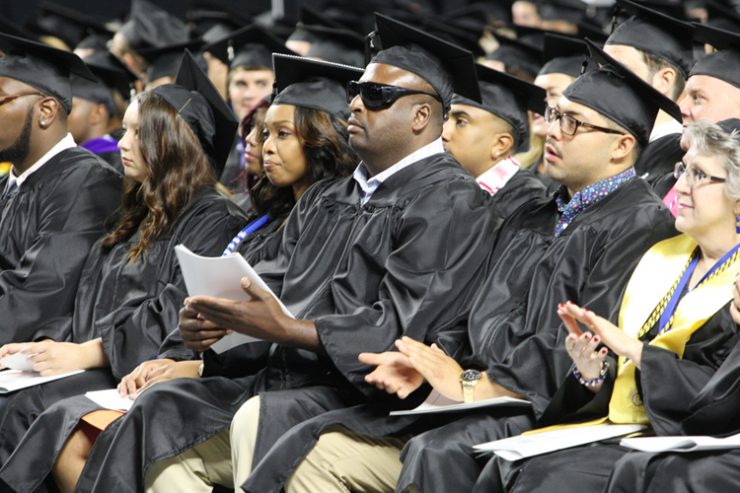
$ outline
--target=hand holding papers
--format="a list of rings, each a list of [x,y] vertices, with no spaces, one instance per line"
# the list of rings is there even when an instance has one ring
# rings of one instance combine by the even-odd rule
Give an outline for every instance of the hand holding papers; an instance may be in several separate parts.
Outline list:
[[[293,318],[289,311],[271,291],[260,277],[241,255],[233,254],[227,256],[210,258],[196,255],[182,245],[178,245],[175,249],[188,292],[192,296],[202,295],[237,301],[246,301],[252,298],[241,288],[241,280],[245,277],[258,289],[272,295],[285,315]],[[239,345],[260,339],[240,333],[231,333],[210,346],[215,351],[220,353]]]
[[[0,359],[0,364],[4,367],[12,370],[16,370],[24,372],[33,372],[33,364],[28,358],[26,354],[22,352],[16,352],[18,353],[11,354]]]
[[[72,371],[50,376],[42,376],[33,370],[33,364],[28,358],[27,354],[23,352],[16,352],[0,359],[0,364],[9,369],[0,373],[0,395],[8,394],[17,390],[34,386],[60,379],[82,372],[83,370]]]
[[[577,446],[626,435],[640,431],[647,428],[643,425],[618,425],[603,423],[605,424],[576,426],[550,431],[532,433],[486,443],[474,446],[475,450],[479,452],[491,452],[508,461],[514,461]]]

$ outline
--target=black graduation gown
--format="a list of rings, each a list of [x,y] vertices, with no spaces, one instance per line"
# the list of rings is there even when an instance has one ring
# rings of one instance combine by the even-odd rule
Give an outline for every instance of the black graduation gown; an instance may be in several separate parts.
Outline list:
[[[80,148],[71,148],[58,153],[29,177],[13,196],[0,205],[0,311],[3,315],[0,324],[0,345],[10,342],[30,341],[45,338],[68,340],[71,335],[68,328],[59,321],[68,317],[72,312],[79,279],[87,256],[94,242],[105,233],[106,222],[111,219],[120,202],[121,177],[105,163],[89,152]],[[5,189],[7,176],[0,179],[0,191]]]
[[[530,201],[547,196],[546,186],[530,171],[525,169],[519,169],[514,175],[506,184],[491,197],[491,202],[496,206],[503,217],[508,217],[521,206]]]
[[[179,310],[187,294],[174,249],[176,245],[183,244],[196,253],[206,256],[217,256],[245,223],[245,216],[233,203],[211,188],[202,191],[175,221],[169,232],[149,245],[145,255],[132,264],[128,259],[128,250],[140,240],[138,234],[106,251],[99,245],[93,247],[85,265],[75,303],[74,313],[66,320],[73,342],[80,343],[101,337],[110,367],[93,370],[61,380],[23,390],[12,395],[0,426],[0,465],[5,463],[34,419],[56,401],[92,390],[111,387],[143,361],[155,358],[169,333],[177,328]],[[192,353],[180,345],[169,349],[192,357]]]
[[[643,351],[642,364],[637,388],[644,403],[653,429],[659,435],[681,435],[682,422],[694,415],[695,398],[704,388],[740,340],[740,334],[729,313],[728,303],[692,335],[686,345],[683,358],[679,359],[670,351],[646,345]],[[513,463],[493,458],[478,481],[478,491],[542,492],[603,491],[614,463],[629,451],[616,445],[618,439],[556,452]],[[600,393],[606,395],[607,399],[596,397],[571,376],[567,376],[558,396],[553,402],[560,410],[563,421],[582,421],[607,415],[611,385],[605,385]],[[547,483],[542,481],[543,476],[549,478]],[[613,383],[613,371],[609,376]],[[653,491],[674,491],[669,489]]]
[[[123,166],[121,158],[120,152],[111,152],[107,153],[102,153],[97,155],[114,169],[118,171],[123,175]]]
[[[665,492],[678,493],[724,493],[737,491],[740,487],[740,450],[734,450],[679,453],[669,453],[657,454],[632,451],[624,455],[615,463],[606,487],[603,491],[610,493],[661,493]]]
[[[655,454],[631,451],[616,463],[606,490],[612,492],[631,491],[635,492],[658,491],[712,491],[721,492],[737,490],[740,482],[737,465],[740,461],[740,452],[736,450],[679,454]],[[740,407],[740,344],[737,344],[721,366],[704,387],[690,402],[688,416],[682,416],[679,430],[675,434],[723,436],[740,433],[740,417],[737,412]],[[671,489],[657,489],[667,487]]]
[[[676,163],[682,159],[685,153],[680,146],[681,133],[675,133],[663,136],[649,143],[643,150],[638,160],[635,164],[635,168],[638,175],[642,177],[650,184],[654,187],[667,175],[672,175]],[[660,194],[656,188],[656,193],[662,197],[670,188],[670,186],[666,189],[661,188]]]
[[[554,198],[543,198],[521,208],[502,226],[492,253],[491,266],[470,312],[470,320],[457,326],[457,335],[450,330],[437,342],[468,368],[489,368],[489,377],[533,402],[536,416],[542,413],[570,365],[566,354],[558,352],[566,333],[555,311],[557,304],[570,299],[617,320],[619,298],[631,272],[644,252],[654,243],[674,234],[672,217],[643,180],[634,179],[585,211],[556,239],[553,234],[558,215]],[[404,470],[397,486],[398,492],[415,483],[423,491],[470,491],[480,468],[472,454],[472,445],[521,432],[534,424],[534,414],[526,411],[495,413],[477,412],[465,417],[391,418],[387,416],[389,405],[376,404],[331,412],[298,426],[281,438],[254,470],[244,489],[251,492],[277,492],[294,468],[312,447],[322,430],[334,424],[340,424],[358,433],[376,436],[431,430],[410,440],[403,451]],[[459,346],[454,342],[460,334],[468,341]],[[448,474],[450,470],[465,471],[465,474]],[[451,419],[458,421],[437,428]]]
[[[402,334],[423,340],[427,335],[450,326],[466,313],[479,283],[480,267],[490,249],[497,222],[486,195],[450,155],[441,153],[416,162],[386,180],[363,207],[359,205],[359,186],[350,176],[326,187],[314,186],[303,195],[285,226],[279,256],[256,265],[258,270],[295,316],[315,321],[324,354],[275,345],[264,368],[252,375],[235,379],[217,377],[164,383],[141,395],[126,416],[113,423],[97,440],[78,485],[79,491],[132,491],[142,487],[145,471],[154,462],[173,455],[206,439],[230,425],[233,415],[246,399],[264,390],[292,390],[261,395],[261,413],[271,418],[261,420],[258,442],[270,444],[292,425],[317,413],[363,400],[384,399],[386,394],[363,381],[369,368],[357,362],[358,352],[388,350]],[[277,411],[287,402],[301,403],[290,416]]]

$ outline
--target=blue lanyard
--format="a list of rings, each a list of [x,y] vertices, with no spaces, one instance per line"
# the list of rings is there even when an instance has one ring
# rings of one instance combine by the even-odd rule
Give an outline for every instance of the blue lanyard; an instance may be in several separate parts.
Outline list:
[[[697,252],[680,279],[672,296],[660,318],[659,331],[659,335],[668,329],[668,325],[671,321],[673,315],[683,292],[697,265],[699,260],[699,256]],[[734,246],[731,250],[724,254],[704,275],[696,285],[698,286],[726,263],[740,248],[740,244]]]
[[[234,252],[240,243],[247,237],[260,229],[267,224],[269,218],[269,214],[264,214],[264,215],[246,225],[231,241],[224,251],[222,256],[227,256]]]

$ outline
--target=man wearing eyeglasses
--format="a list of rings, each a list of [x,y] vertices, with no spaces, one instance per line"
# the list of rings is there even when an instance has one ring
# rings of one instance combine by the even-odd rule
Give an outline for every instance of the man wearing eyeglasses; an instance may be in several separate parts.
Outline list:
[[[363,161],[354,176],[312,187],[301,198],[285,227],[278,255],[254,266],[297,318],[285,317],[269,294],[250,285],[244,287],[252,299],[248,302],[220,303],[216,309],[230,319],[228,324],[190,307],[181,311],[180,328],[187,326],[190,341],[204,341],[204,367],[202,380],[178,380],[160,384],[138,396],[136,405],[99,438],[77,488],[87,491],[109,490],[115,478],[126,477],[131,490],[208,491],[214,483],[239,488],[262,453],[294,425],[317,414],[362,402],[396,402],[364,379],[370,367],[357,360],[361,351],[386,351],[401,334],[433,343],[440,334],[452,331],[466,315],[481,280],[484,265],[500,221],[491,208],[488,196],[443,148],[440,136],[453,91],[479,101],[473,54],[394,20],[378,15],[377,24],[383,47],[356,83],[350,84],[349,142]],[[239,346],[219,356],[208,350],[217,324],[273,342],[269,355],[261,359],[244,357]],[[203,415],[216,408],[213,418],[183,428],[177,418],[168,427],[161,423],[179,409],[195,409]],[[131,461],[130,450],[144,450],[140,461]],[[221,363],[234,371],[227,377],[217,373]],[[306,92],[315,82],[312,73],[305,76]]]
[[[570,300],[605,313],[615,322],[623,289],[638,260],[651,245],[675,233],[669,213],[652,192],[649,185],[635,176],[633,165],[646,142],[659,108],[678,115],[676,105],[591,44],[592,55],[605,67],[583,75],[568,88],[555,107],[548,110],[547,171],[563,185],[555,196],[532,200],[509,217],[497,235],[490,266],[466,322],[467,349],[454,352],[443,343],[432,346],[405,336],[395,343],[395,350],[361,355],[361,361],[377,367],[365,379],[401,399],[418,399],[426,382],[439,394],[455,401],[473,402],[496,397],[518,397],[531,402],[531,408],[493,408],[427,416],[388,417],[371,404],[330,412],[294,427],[263,459],[246,484],[246,491],[277,491],[282,485],[288,493],[316,491],[419,491],[428,492],[471,491],[481,468],[472,451],[473,445],[523,432],[542,419],[571,412],[555,392],[565,378],[574,378],[562,343],[567,334],[557,314],[557,304]],[[283,463],[298,464],[292,476],[286,482]],[[316,444],[306,454],[307,444]]]
[[[0,343],[32,341],[47,338],[63,341],[70,337],[69,326],[62,321],[72,312],[79,276],[90,247],[105,231],[105,221],[112,215],[120,200],[120,178],[114,170],[86,150],[79,149],[68,132],[67,119],[71,106],[70,72],[93,81],[94,77],[76,55],[8,35],[0,34],[0,47],[7,55],[0,59],[0,160],[13,163],[10,172],[0,180],[0,324]]]

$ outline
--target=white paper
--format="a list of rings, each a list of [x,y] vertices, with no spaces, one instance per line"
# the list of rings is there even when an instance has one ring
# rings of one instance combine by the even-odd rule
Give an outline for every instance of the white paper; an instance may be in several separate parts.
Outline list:
[[[647,426],[636,424],[619,425],[611,424],[599,424],[601,425],[582,426],[539,433],[528,434],[485,443],[473,447],[477,452],[492,452],[506,460],[513,461],[599,441],[630,434],[643,430]]]
[[[740,447],[740,434],[736,434],[725,438],[718,438],[707,436],[672,436],[650,437],[630,438],[622,439],[620,443],[622,446],[646,452],[686,452],[716,450],[729,449]]]
[[[38,385],[63,378],[83,372],[85,370],[79,370],[58,375],[42,377],[38,372],[26,372],[18,370],[6,370],[0,372],[0,395],[10,393],[22,389]]]
[[[193,253],[183,245],[177,245],[175,249],[179,263],[188,292],[190,296],[205,295],[239,301],[245,301],[251,299],[242,289],[240,284],[243,277],[249,278],[255,287],[272,292],[269,288],[244,258],[236,252],[227,256],[217,257],[204,257]],[[261,340],[244,334],[234,332],[215,343],[211,347],[215,352],[220,353],[245,343]],[[273,293],[282,310],[287,316],[294,317]]]
[[[26,372],[33,372],[33,364],[28,358],[26,354],[22,352],[18,352],[13,354],[6,356],[0,359],[0,364],[6,368]]]
[[[525,407],[531,405],[529,401],[507,397],[501,397],[467,403],[452,400],[444,396],[435,390],[433,390],[425,401],[414,409],[397,411],[391,411],[390,416],[397,416],[457,412],[487,407]]]
[[[86,397],[105,409],[124,411],[128,411],[133,404],[134,400],[128,397],[122,397],[119,393],[117,388],[103,390],[86,392],[84,397]]]

